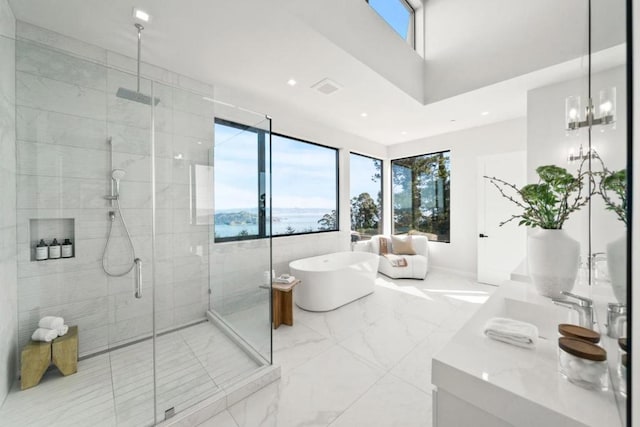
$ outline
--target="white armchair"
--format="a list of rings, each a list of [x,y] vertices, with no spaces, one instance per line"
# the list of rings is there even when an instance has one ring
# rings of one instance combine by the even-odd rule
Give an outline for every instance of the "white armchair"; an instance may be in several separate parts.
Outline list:
[[[385,236],[376,235],[369,240],[355,243],[353,249],[355,251],[362,251],[371,252],[380,255],[380,257],[378,271],[387,276],[395,279],[402,278],[425,279],[428,269],[428,241],[427,237],[418,235],[404,236],[393,236],[405,239],[410,239],[416,255],[408,255],[404,254],[398,255],[406,260],[406,266],[394,266],[392,260],[380,254],[380,238]],[[393,247],[389,247],[389,253],[393,253]]]

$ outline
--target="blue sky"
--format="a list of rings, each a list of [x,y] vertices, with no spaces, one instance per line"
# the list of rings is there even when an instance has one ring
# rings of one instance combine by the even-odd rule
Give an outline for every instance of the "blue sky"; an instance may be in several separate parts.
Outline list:
[[[380,182],[373,182],[371,178],[376,172],[374,161],[370,158],[363,156],[352,154],[350,157],[350,198],[354,197],[364,192],[369,193],[374,200],[377,200],[377,195],[380,190],[381,186]]]
[[[401,0],[369,0],[370,6],[388,22],[392,28],[406,40],[407,36],[409,19],[410,13],[403,4]]]
[[[272,140],[272,161],[273,171],[272,178],[273,198],[273,208],[311,208],[334,209],[336,205],[336,151],[311,144],[301,143],[273,135]],[[256,134],[224,126],[216,125],[215,172],[215,204],[217,210],[234,209],[255,209],[257,205],[258,176],[257,169],[257,149]]]

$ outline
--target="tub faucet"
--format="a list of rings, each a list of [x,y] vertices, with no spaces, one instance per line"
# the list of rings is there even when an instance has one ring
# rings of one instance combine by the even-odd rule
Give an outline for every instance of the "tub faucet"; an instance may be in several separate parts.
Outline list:
[[[554,304],[575,310],[579,316],[579,326],[581,326],[590,329],[594,329],[593,306],[593,302],[591,299],[574,294],[563,290],[561,293],[566,296],[577,300],[577,302],[553,298],[552,300]]]

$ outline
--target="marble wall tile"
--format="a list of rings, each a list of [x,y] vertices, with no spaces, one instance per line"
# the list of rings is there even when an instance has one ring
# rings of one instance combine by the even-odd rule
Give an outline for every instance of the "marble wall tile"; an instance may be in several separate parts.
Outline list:
[[[107,72],[104,66],[91,61],[84,60],[31,42],[17,40],[16,70],[72,84],[104,91],[107,86]]]
[[[17,105],[74,115],[101,120],[105,120],[107,116],[107,107],[105,101],[105,92],[103,91],[80,86],[18,71],[16,77]]]
[[[213,141],[213,118],[184,112],[178,110],[174,110],[173,113],[174,129],[176,134],[198,138],[202,138],[209,141]]]
[[[48,176],[53,177],[59,176],[80,178],[101,179],[109,176],[109,156],[105,151],[82,149],[75,147],[19,141],[17,145],[18,151],[17,157],[19,174]]]
[[[17,179],[19,188],[17,204],[18,209],[80,209],[85,208],[89,209],[104,208],[108,207],[108,201],[103,197],[109,193],[109,181],[104,179],[67,178],[60,176],[18,175]]]
[[[108,151],[109,147],[107,141],[106,123],[102,120],[61,113],[22,106],[17,106],[17,138],[24,141],[45,143]]]
[[[211,98],[212,89],[209,87],[203,87],[204,91],[195,91],[198,93],[195,93],[189,90],[184,90],[177,88],[173,88],[173,107],[176,110],[201,116],[208,118],[212,121],[215,113],[214,103],[209,100],[203,98]]]
[[[6,0],[0,0],[0,196],[0,296],[0,366],[0,402],[3,402],[16,377],[18,360],[17,354],[18,336],[18,314],[16,241],[17,237],[16,222],[16,197],[15,104],[16,100],[15,89],[15,18]]]
[[[0,36],[11,38],[15,38],[16,28],[16,21],[10,6],[9,5],[7,0],[0,0],[0,29],[2,29]]]
[[[149,78],[155,81],[164,82],[170,84],[178,84],[178,75],[170,71],[143,62],[141,65],[141,73],[145,78]],[[112,51],[106,51],[108,66],[133,74],[135,74],[137,69],[137,63],[135,58],[128,57]]]
[[[68,37],[22,21],[17,21],[16,30],[16,38],[23,40],[29,40],[46,46],[50,48],[72,53],[77,56],[92,60],[102,64],[106,63],[107,56],[105,50],[77,39]]]

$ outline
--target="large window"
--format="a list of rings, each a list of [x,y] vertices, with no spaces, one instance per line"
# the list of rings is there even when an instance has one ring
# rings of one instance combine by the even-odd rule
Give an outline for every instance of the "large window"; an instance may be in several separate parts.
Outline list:
[[[445,242],[450,242],[450,151],[392,160],[393,210],[393,233],[398,234],[407,233],[427,235],[430,240]]]
[[[338,150],[280,135],[274,134],[272,138],[272,218],[273,236],[286,235],[338,230],[338,192],[337,188],[338,166]]]
[[[350,153],[350,194],[351,216],[351,227],[352,235],[356,239],[367,238],[373,235],[382,234],[382,160],[377,159],[357,154]]]
[[[415,44],[414,38],[415,14],[414,10],[406,0],[366,0],[369,4],[397,33],[413,47]]]
[[[273,236],[299,234],[338,230],[337,150],[281,135],[274,134],[269,138],[269,132],[216,118],[215,127],[214,176],[215,220],[215,242],[269,237],[271,223]],[[270,165],[272,172],[272,222],[268,218],[267,202],[269,190],[265,177]],[[271,165],[268,161],[269,145],[271,141]]]

